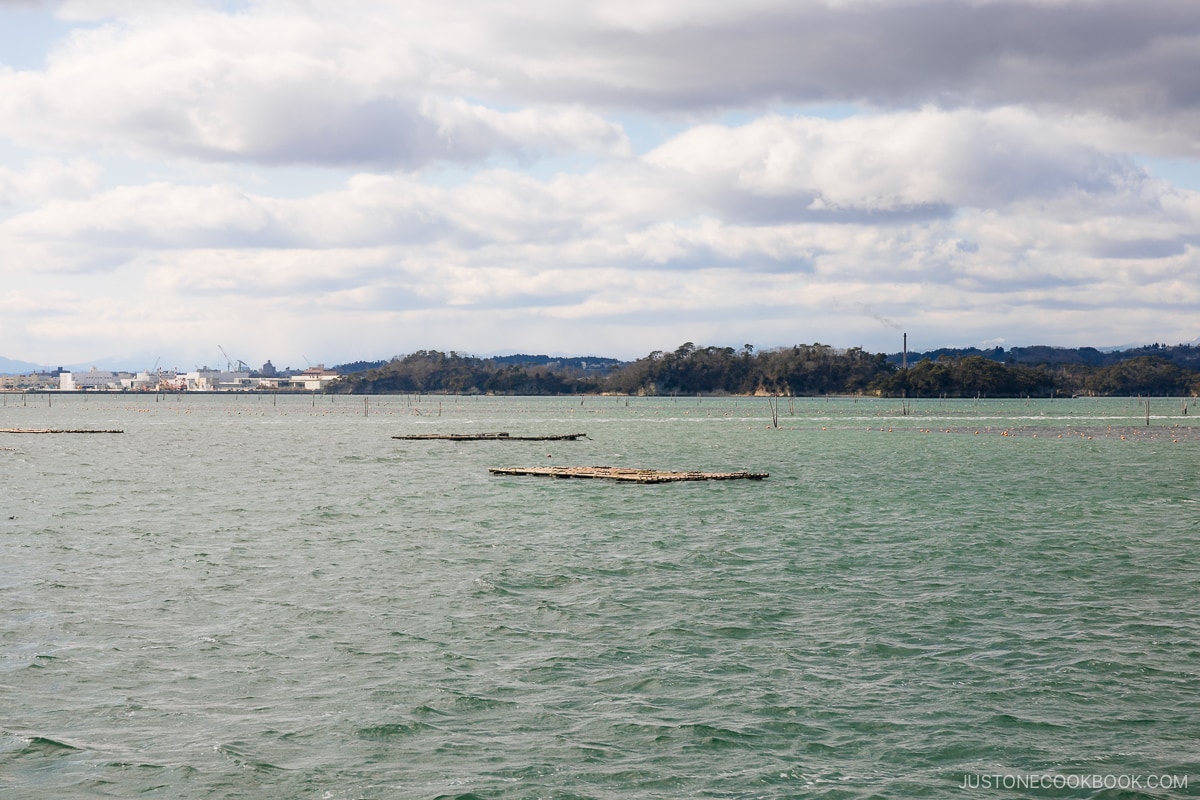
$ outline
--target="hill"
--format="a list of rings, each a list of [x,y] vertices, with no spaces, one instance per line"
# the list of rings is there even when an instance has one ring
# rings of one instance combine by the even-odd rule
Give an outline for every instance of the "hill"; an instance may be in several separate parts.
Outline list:
[[[14,360],[2,357],[0,357],[0,375],[25,375],[36,372],[45,370],[46,367],[28,362]]]
[[[1149,345],[1106,352],[1093,347],[1069,348],[1045,346],[982,349],[976,348],[944,348],[922,352],[908,352],[908,363],[911,367],[923,360],[937,361],[941,358],[956,359],[970,357],[979,357],[1009,365],[1046,366],[1081,365],[1096,368],[1114,366],[1126,361],[1149,356],[1162,359],[1183,369],[1200,370],[1200,347],[1193,343],[1180,344],[1171,346],[1156,343]],[[899,365],[903,362],[903,353],[893,353],[887,356],[888,362]]]

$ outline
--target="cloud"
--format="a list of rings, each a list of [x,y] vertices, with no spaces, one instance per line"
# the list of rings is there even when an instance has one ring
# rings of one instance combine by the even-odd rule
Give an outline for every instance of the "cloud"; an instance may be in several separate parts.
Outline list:
[[[414,168],[436,161],[471,162],[499,155],[537,157],[572,152],[623,153],[629,145],[619,128],[602,117],[602,109],[701,114],[720,108],[760,108],[771,103],[856,102],[881,109],[1055,107],[1069,114],[1121,120],[1141,131],[1175,130],[1147,141],[1158,155],[1197,155],[1200,127],[1200,18],[1184,4],[1166,0],[1137,3],[917,0],[905,3],[762,1],[735,6],[691,2],[564,4],[557,12],[540,3],[472,3],[450,9],[426,1],[398,11],[393,4],[259,3],[233,14],[200,3],[159,9],[140,3],[67,3],[62,14],[99,23],[77,31],[51,53],[45,70],[0,74],[0,130],[21,143],[137,150],[197,159],[274,164],[351,164]]]
[[[185,350],[190,339],[265,340],[272,346],[365,357],[364,342],[380,342],[386,356],[420,347],[544,349],[635,356],[680,342],[780,344],[806,340],[881,346],[901,327],[932,346],[1028,336],[1059,345],[1169,339],[1194,325],[1200,195],[1142,169],[1147,153],[1196,159],[1200,114],[1194,80],[1200,22],[1181,4],[1038,0],[749,0],[741,5],[707,0],[413,3],[278,0],[157,4],[74,0],[59,5],[60,21],[73,26],[34,69],[0,69],[0,168],[0,276],[21,317],[4,330],[25,359],[73,340],[117,350],[121,337],[143,336]],[[821,117],[820,104],[835,104],[846,113]]]
[[[698,188],[715,196],[743,195],[775,200],[790,198],[805,205],[807,212],[829,212],[840,209],[881,212],[950,207],[994,207],[1029,198],[1054,196],[1072,190],[1104,194],[1143,176],[1127,157],[1103,152],[1075,140],[1070,128],[1020,109],[938,111],[927,108],[917,112],[862,116],[836,121],[807,117],[768,116],[737,128],[713,125],[696,127],[649,153],[647,160],[664,168],[696,176]]]
[[[0,165],[0,207],[42,203],[64,198],[80,198],[87,197],[101,188],[104,175],[104,169],[96,162],[83,158],[65,160],[54,158],[34,158],[17,169]]]
[[[698,268],[736,263],[769,270],[785,264],[807,271],[841,251],[870,250],[872,262],[931,238],[938,263],[1020,258],[1047,246],[1078,255],[1131,258],[1177,255],[1193,240],[1200,213],[1195,194],[1152,180],[1127,158],[1072,141],[1068,126],[1055,127],[1015,109],[924,111],[830,120],[768,116],[738,127],[707,125],[688,130],[642,157],[542,180],[511,170],[485,170],[458,186],[435,186],[413,176],[360,173],[338,190],[291,200],[250,193],[233,185],[188,186],[161,182],[121,187],[82,200],[53,202],[4,222],[0,231],[23,240],[139,251],[146,248],[316,250],[390,247],[440,261],[619,263]]]
[[[269,164],[361,164],[413,169],[435,161],[477,161],[498,155],[529,158],[571,152],[622,153],[629,147],[619,128],[579,105],[565,103],[503,111],[445,91],[460,79],[457,70],[410,33],[391,38],[386,30],[325,23],[302,15],[246,14],[236,16],[195,9],[189,14],[149,14],[79,30],[49,57],[45,72],[0,72],[0,128],[14,140],[28,145],[101,148],[116,152],[157,153],[191,159]]]
[[[574,99],[603,107],[704,114],[715,108],[759,108],[779,102],[795,105],[850,102],[887,110],[928,106],[989,108],[1022,105],[1123,120],[1149,132],[1167,120],[1186,134],[1161,145],[1195,156],[1200,96],[1193,77],[1200,67],[1200,20],[1187,5],[1169,0],[1130,3],[1083,0],[967,2],[956,0],[910,0],[906,2],[793,2],[768,0],[734,5],[684,2],[589,4],[589,12],[533,20],[522,34],[484,14],[478,24],[495,29],[495,39],[484,36],[480,60],[469,60],[475,73],[494,75],[509,96],[525,102]],[[501,37],[519,36],[519,55],[496,59]]]

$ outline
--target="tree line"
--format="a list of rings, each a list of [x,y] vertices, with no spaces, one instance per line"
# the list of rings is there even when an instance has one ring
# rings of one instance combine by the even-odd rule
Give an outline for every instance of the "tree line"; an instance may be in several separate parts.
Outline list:
[[[545,357],[491,359],[424,349],[342,377],[330,386],[330,392],[361,394],[425,393],[514,395],[613,394],[660,396],[707,394],[801,396],[840,394],[897,397],[1021,397],[1153,395],[1158,396],[1200,396],[1200,372],[1155,355],[1139,355],[1102,366],[1060,360],[1051,364],[1005,363],[979,355],[943,355],[918,360],[905,370],[885,354],[871,354],[860,348],[840,349],[818,343],[758,351],[753,347],[699,347],[689,341],[671,352],[656,351],[632,362],[616,362],[611,359],[565,359],[561,362]]]

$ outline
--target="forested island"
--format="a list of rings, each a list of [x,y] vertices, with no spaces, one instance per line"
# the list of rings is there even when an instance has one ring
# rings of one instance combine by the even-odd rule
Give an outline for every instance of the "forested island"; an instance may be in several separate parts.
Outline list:
[[[1090,348],[1073,349],[1044,347],[982,350],[945,350],[907,355],[869,353],[858,347],[842,349],[818,343],[756,351],[754,347],[699,347],[689,341],[671,352],[655,351],[630,363],[599,357],[508,356],[494,359],[424,350],[383,362],[360,362],[335,368],[344,375],[328,387],[328,392],[358,394],[424,393],[518,395],[607,394],[661,396],[684,395],[774,395],[778,396],[867,395],[890,397],[1036,397],[1149,395],[1190,397],[1200,395],[1200,349],[1191,345],[1158,345],[1108,353]]]

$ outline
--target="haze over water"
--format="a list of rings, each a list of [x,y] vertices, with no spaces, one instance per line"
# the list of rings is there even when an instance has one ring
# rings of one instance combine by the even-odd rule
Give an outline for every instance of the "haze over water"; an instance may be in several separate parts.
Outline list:
[[[0,795],[20,798],[564,798],[1171,797],[1200,795],[1200,621],[1200,434],[1178,399],[1133,400],[910,401],[840,398],[779,401],[779,429],[764,398],[471,398],[149,395],[4,397],[0,428],[119,429],[123,434],[0,434]],[[771,473],[767,480],[648,485],[488,475],[488,466],[599,465]],[[493,432],[521,435],[587,433],[579,442],[399,441],[395,434]],[[1052,788],[1067,776],[1108,776],[1131,789]],[[1011,788],[995,776],[1045,779],[1042,789]]]

